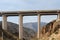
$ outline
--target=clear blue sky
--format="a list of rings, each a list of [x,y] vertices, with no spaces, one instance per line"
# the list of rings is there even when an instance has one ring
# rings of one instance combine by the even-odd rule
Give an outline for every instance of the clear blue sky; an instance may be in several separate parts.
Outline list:
[[[0,11],[8,11],[21,10],[52,10],[56,9],[57,10],[58,9],[59,11],[60,7],[60,0],[0,0]],[[57,16],[52,16],[46,17],[48,16],[42,16],[41,19],[42,17],[41,21],[44,22],[48,22],[57,18]],[[34,17],[26,17],[25,15],[24,19],[24,23],[29,22],[33,22],[37,21],[37,17],[36,16]],[[14,22],[14,23],[18,23],[18,17],[8,17],[8,21]],[[3,19],[1,18],[0,18],[1,20]],[[12,20],[11,21],[11,19],[12,19]],[[29,19],[29,20],[28,21],[28,19]],[[47,20],[46,21],[46,19],[47,19]],[[15,21],[15,20],[16,20],[17,21]]]

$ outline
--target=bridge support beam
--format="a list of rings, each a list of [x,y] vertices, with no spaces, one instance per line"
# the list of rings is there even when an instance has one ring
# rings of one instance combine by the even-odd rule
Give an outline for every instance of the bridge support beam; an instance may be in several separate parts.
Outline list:
[[[2,15],[2,19],[3,17],[2,22],[2,29],[7,30],[7,16],[6,15]]]
[[[60,13],[58,13],[58,19],[60,19]]]
[[[56,22],[60,20],[60,13],[58,13]]]
[[[38,40],[40,37],[40,14],[38,14],[38,25],[37,36]]]
[[[2,29],[7,30],[7,16],[6,15],[2,15]],[[3,36],[4,33],[2,31],[2,40],[3,40],[3,38],[4,34]]]
[[[23,37],[23,17],[20,13],[19,15],[19,39],[22,39]]]

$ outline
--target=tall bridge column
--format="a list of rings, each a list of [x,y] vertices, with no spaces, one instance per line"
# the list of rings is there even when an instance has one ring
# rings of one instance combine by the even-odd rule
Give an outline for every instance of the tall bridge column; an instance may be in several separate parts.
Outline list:
[[[40,37],[40,14],[38,14],[38,25],[37,36],[38,40]]]
[[[60,17],[60,14],[58,9],[57,14],[58,14],[57,17],[58,20],[55,21],[59,21]]]
[[[58,13],[58,19],[60,19],[60,13]]]
[[[6,15],[2,15],[2,19],[3,17],[2,22],[2,29],[7,30],[7,16]]]
[[[60,19],[60,13],[58,13],[57,18],[56,22],[57,21],[59,21]]]
[[[19,15],[19,39],[22,39],[23,37],[23,17],[20,13]]]
[[[7,16],[6,15],[2,15],[2,29],[7,30]],[[2,40],[3,40],[3,36],[4,36],[2,31]]]

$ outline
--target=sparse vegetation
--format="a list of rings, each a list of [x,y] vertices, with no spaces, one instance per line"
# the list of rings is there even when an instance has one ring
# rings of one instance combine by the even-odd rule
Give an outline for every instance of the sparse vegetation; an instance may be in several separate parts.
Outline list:
[[[56,34],[58,34],[57,30],[55,33]]]
[[[55,40],[55,38],[52,38],[52,40]]]

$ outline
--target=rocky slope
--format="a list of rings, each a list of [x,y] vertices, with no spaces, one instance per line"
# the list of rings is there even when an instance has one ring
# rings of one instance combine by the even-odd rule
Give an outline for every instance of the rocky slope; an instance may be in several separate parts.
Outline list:
[[[23,26],[34,30],[35,31],[37,31],[37,28],[38,24],[37,23],[39,22],[31,22],[27,23],[24,23]],[[42,22],[41,22],[40,26],[42,27],[48,23]]]
[[[53,25],[56,21],[57,20],[53,20],[53,21],[49,23],[43,27],[40,34],[41,34],[40,37],[41,37],[40,40],[60,40],[59,36],[60,37],[60,20],[59,22],[58,20],[59,23],[59,24],[58,24],[54,26]],[[53,32],[53,30],[54,30],[54,31]]]

